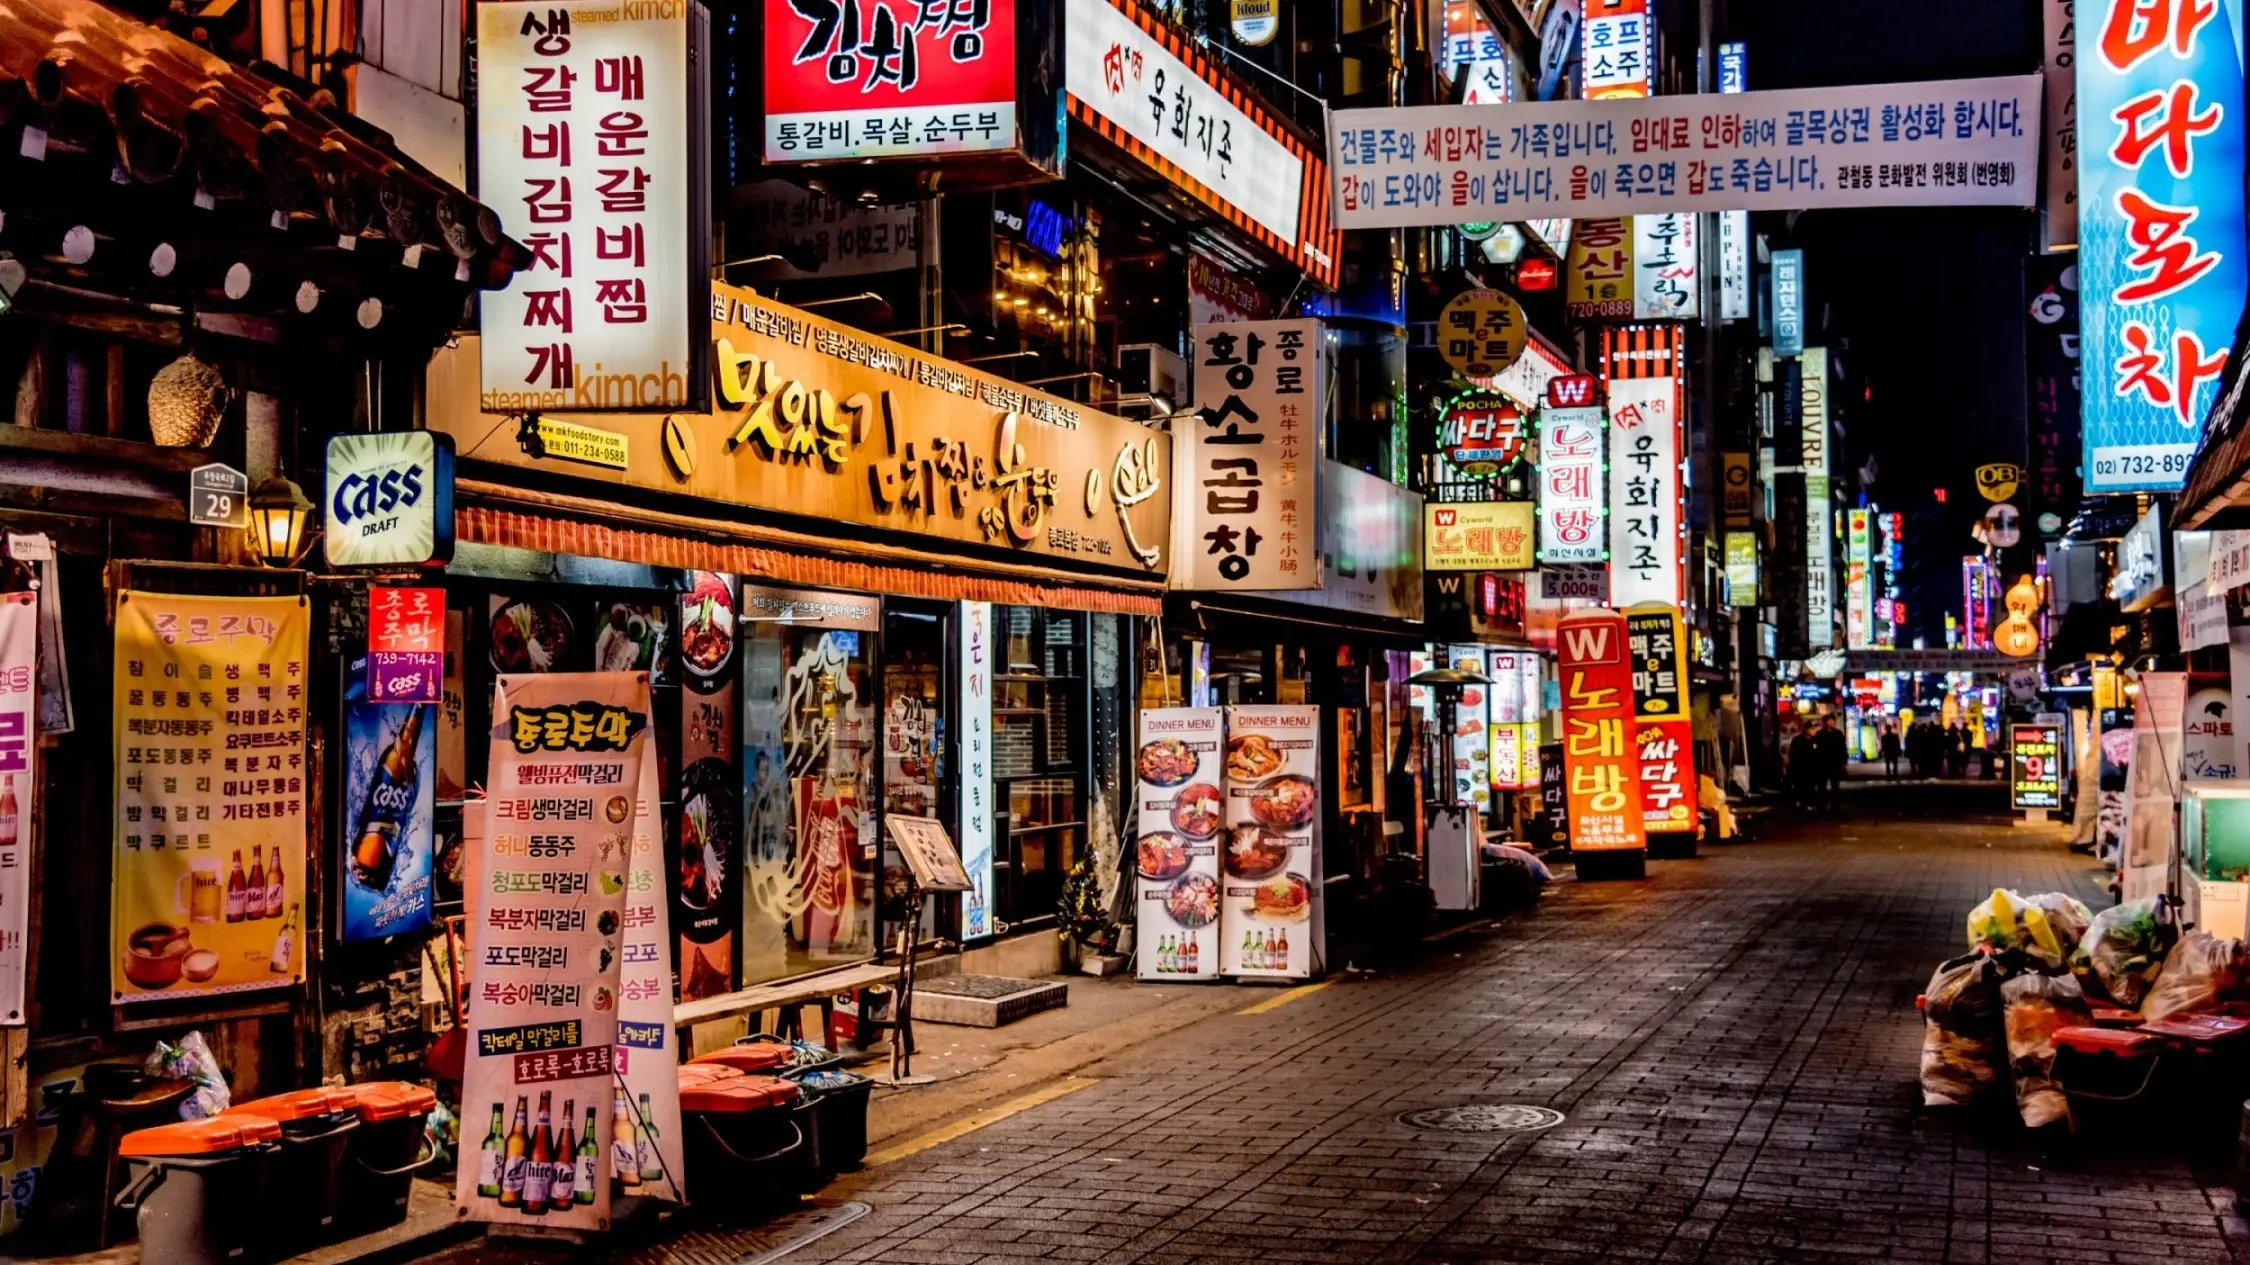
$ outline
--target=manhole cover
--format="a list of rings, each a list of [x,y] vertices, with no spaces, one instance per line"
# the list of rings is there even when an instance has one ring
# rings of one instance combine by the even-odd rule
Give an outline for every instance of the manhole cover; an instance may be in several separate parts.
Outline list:
[[[1563,1113],[1544,1107],[1504,1104],[1473,1104],[1431,1108],[1406,1113],[1398,1118],[1409,1127],[1425,1130],[1462,1133],[1505,1133],[1544,1130],[1564,1121]]]

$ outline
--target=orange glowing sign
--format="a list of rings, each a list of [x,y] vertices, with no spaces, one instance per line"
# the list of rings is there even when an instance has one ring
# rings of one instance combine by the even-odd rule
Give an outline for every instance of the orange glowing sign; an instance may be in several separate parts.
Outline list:
[[[1633,665],[1628,652],[1626,619],[1614,609],[1576,611],[1560,621],[1557,638],[1561,701],[1561,725],[1569,830],[1574,851],[1637,850],[1647,846],[1640,790]]]

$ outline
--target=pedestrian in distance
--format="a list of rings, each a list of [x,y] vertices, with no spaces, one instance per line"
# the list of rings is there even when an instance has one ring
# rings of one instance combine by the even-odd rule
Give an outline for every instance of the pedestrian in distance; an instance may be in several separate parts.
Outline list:
[[[1801,728],[1792,739],[1786,753],[1787,764],[1786,773],[1794,802],[1801,808],[1809,812],[1816,807],[1821,779],[1818,769],[1821,759],[1811,732]]]
[[[1887,721],[1882,728],[1880,740],[1880,752],[1886,768],[1887,779],[1894,781],[1899,778],[1899,763],[1902,752],[1902,745],[1900,737],[1893,724]]]
[[[1840,791],[1848,760],[1845,737],[1832,716],[1823,721],[1823,727],[1815,739],[1819,770],[1828,810],[1834,812],[1840,808]]]
[[[1967,731],[1958,721],[1948,727],[1946,738],[1946,764],[1948,776],[1958,779],[1966,775],[1969,747]]]

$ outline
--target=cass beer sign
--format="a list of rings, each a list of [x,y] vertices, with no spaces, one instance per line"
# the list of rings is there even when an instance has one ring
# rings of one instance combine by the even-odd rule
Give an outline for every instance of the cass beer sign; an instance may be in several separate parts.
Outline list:
[[[329,565],[343,567],[412,566],[446,563],[453,551],[453,444],[450,437],[429,430],[393,433],[342,434],[331,438],[326,451],[324,553]]]

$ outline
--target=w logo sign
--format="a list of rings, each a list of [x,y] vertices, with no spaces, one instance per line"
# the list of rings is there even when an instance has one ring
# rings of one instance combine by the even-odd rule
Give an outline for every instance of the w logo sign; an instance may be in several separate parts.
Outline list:
[[[1572,667],[1595,665],[1623,664],[1626,660],[1625,618],[1615,610],[1588,610],[1565,617],[1558,630],[1562,665]]]
[[[1566,651],[1573,662],[1603,662],[1610,657],[1609,646],[1611,639],[1611,629],[1607,627],[1584,627],[1565,630],[1563,634]]]
[[[1547,386],[1547,403],[1550,407],[1561,408],[1589,407],[1594,404],[1597,390],[1597,381],[1593,376],[1582,374],[1559,376],[1551,380]]]
[[[1433,511],[1433,519],[1436,526],[1442,528],[1449,528],[1456,525],[1458,514],[1457,510],[1440,508]]]

